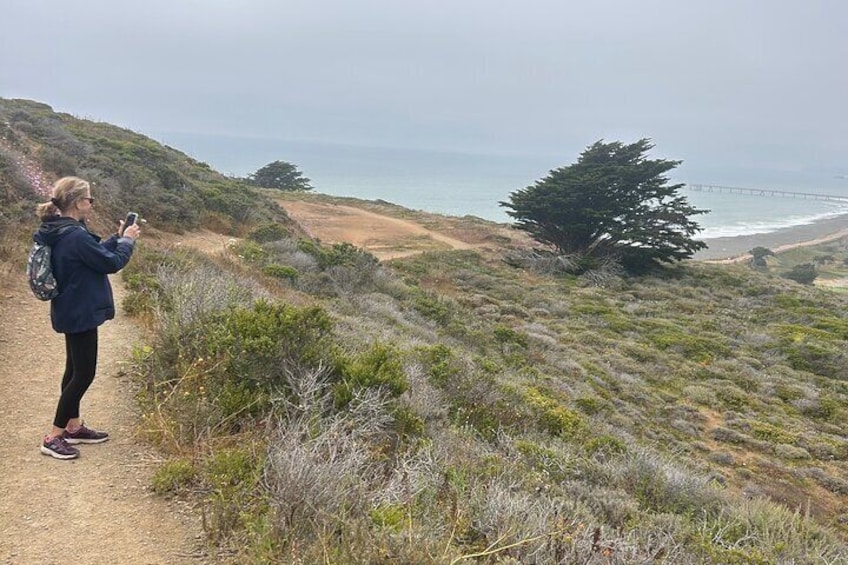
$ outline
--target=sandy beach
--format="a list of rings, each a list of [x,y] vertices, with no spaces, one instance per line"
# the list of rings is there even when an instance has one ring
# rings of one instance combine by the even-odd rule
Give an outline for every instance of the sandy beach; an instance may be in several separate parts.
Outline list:
[[[848,236],[848,215],[843,215],[810,224],[782,229],[775,232],[742,236],[707,239],[703,240],[709,247],[696,253],[693,258],[697,260],[729,260],[746,256],[748,252],[755,247],[762,246],[777,252],[801,246],[818,244],[842,238]]]

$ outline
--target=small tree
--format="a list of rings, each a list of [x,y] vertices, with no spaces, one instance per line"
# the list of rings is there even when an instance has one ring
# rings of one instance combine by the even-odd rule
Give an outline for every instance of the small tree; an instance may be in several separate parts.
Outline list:
[[[252,184],[263,187],[269,188],[273,188],[286,191],[307,191],[311,190],[310,179],[303,176],[296,166],[290,163],[278,160],[264,166],[248,177]]]
[[[632,144],[596,142],[582,153],[575,164],[554,170],[546,177],[533,185],[511,193],[509,201],[499,203],[510,210],[506,213],[516,219],[516,227],[530,233],[537,241],[554,246],[561,254],[577,253],[587,256],[620,256],[625,263],[645,265],[653,260],[669,262],[691,257],[695,251],[705,248],[706,244],[691,238],[701,227],[689,218],[708,211],[694,208],[678,193],[683,184],[669,184],[665,174],[679,165],[680,161],[646,159],[645,154],[654,147],[648,139],[642,139]]]
[[[752,256],[750,263],[751,267],[758,269],[764,269],[768,266],[766,257],[774,256],[773,251],[768,248],[760,246],[758,246],[749,251]]]
[[[815,265],[811,263],[805,263],[794,266],[789,272],[784,274],[784,277],[792,280],[801,284],[812,285],[818,274]]]

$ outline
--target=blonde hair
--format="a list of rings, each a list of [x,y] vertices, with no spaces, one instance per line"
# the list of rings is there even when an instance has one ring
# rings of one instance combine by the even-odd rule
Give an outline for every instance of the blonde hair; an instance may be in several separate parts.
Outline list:
[[[46,220],[67,210],[78,200],[86,195],[90,190],[90,186],[89,182],[77,177],[70,176],[59,179],[53,186],[51,201],[37,205],[36,215],[43,221]]]

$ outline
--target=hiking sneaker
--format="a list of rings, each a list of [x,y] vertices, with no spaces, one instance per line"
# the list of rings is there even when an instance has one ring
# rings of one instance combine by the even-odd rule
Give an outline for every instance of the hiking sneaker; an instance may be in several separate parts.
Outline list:
[[[58,459],[73,459],[79,457],[79,451],[77,448],[70,446],[66,440],[60,436],[49,438],[45,438],[40,449],[43,454],[51,456]]]
[[[80,428],[73,432],[66,430],[61,437],[69,444],[93,444],[105,442],[109,439],[108,433],[96,431],[88,428],[83,424]]]

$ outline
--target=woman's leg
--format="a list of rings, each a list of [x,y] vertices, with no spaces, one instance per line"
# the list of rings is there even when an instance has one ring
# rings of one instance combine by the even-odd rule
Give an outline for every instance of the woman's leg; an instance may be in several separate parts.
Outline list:
[[[65,334],[67,355],[66,370],[63,379],[63,386],[53,423],[55,432],[58,428],[63,430],[70,425],[78,428],[80,421],[80,402],[94,378],[96,369],[98,340],[97,328],[84,332],[73,334]]]
[[[73,366],[71,348],[66,336],[65,344],[66,348],[66,363],[62,381],[61,386],[60,392],[64,390],[73,377]]]

